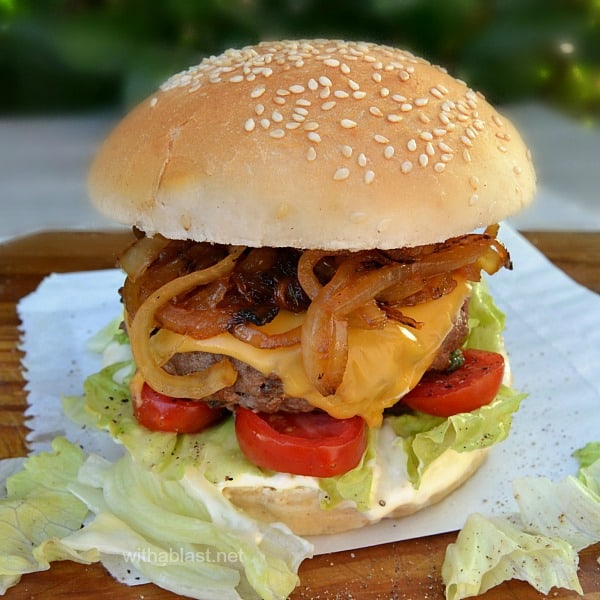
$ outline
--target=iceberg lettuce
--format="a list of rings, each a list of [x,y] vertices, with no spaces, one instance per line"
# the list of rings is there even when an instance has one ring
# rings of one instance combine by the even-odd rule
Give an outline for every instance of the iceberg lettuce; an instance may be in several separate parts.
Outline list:
[[[515,578],[526,581],[542,593],[547,594],[552,587],[561,587],[583,593],[577,575],[578,551],[600,540],[600,444],[593,443],[574,454],[582,461],[577,476],[569,476],[559,482],[553,482],[546,478],[523,478],[513,481],[513,489],[520,513],[503,517],[488,518],[480,514],[470,515],[454,543],[448,546],[442,570],[447,600],[457,600],[478,595],[508,579]]]
[[[0,556],[0,594],[4,594],[8,588],[16,584],[23,574],[49,569],[51,561],[67,559],[88,564],[98,560],[98,551],[91,549],[81,552],[62,546],[60,539],[80,528],[88,513],[87,506],[68,491],[68,486],[76,480],[78,471],[84,459],[82,452],[63,438],[56,438],[52,444],[52,451],[33,456],[25,461],[23,470],[9,477],[6,482],[6,496],[0,500],[0,540],[2,540]]]

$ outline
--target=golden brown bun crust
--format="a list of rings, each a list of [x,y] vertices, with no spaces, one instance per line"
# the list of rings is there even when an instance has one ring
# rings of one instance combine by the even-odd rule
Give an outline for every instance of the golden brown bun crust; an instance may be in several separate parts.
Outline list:
[[[363,527],[376,521],[369,519],[349,503],[325,510],[320,507],[322,493],[312,488],[301,488],[278,490],[273,488],[225,487],[225,493],[231,502],[256,519],[269,522],[283,522],[298,535],[316,535],[337,533]],[[459,454],[450,450],[441,455],[426,472],[418,489],[414,489],[405,481],[397,482],[398,487],[404,486],[409,492],[402,495],[403,501],[385,518],[398,518],[407,516],[440,501],[470,478],[484,461],[489,449],[483,449]]]
[[[223,53],[169,79],[156,94],[144,101],[122,121],[101,148],[89,174],[90,197],[97,207],[114,219],[166,237],[256,246],[287,246],[336,249],[393,248],[440,241],[498,221],[522,209],[534,197],[535,177],[528,151],[515,128],[476,92],[435,66],[404,51],[373,44],[322,40],[271,42]]]

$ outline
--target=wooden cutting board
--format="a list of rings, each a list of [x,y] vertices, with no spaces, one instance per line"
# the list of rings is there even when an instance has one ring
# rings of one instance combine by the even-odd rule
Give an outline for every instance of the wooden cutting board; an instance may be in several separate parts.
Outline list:
[[[114,266],[117,255],[132,237],[129,232],[45,232],[22,238],[0,246],[0,458],[26,455],[24,412],[26,400],[20,368],[21,355],[18,349],[18,322],[16,306],[20,298],[33,290],[47,273],[100,269]],[[456,538],[455,532],[362,549],[318,556],[303,563],[300,569],[301,584],[292,595],[291,599],[370,599],[443,600],[444,594],[440,573],[446,546]],[[9,590],[5,597],[9,600],[20,599],[54,598],[148,600],[165,600],[177,596],[152,585],[126,587],[115,582],[100,565],[84,566],[69,562],[54,563],[49,571],[25,576],[19,585]],[[583,285],[600,293],[600,232],[582,233],[528,232],[525,236],[553,262]],[[509,581],[480,596],[487,600],[526,600],[580,598],[576,593],[553,589],[547,598],[523,582]],[[600,600],[600,543],[580,553],[580,578],[587,600]]]

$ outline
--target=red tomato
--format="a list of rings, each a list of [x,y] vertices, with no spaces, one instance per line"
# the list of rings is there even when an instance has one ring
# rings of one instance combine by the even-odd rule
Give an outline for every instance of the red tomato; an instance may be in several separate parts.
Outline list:
[[[345,473],[355,467],[359,462],[367,446],[367,429],[363,418],[336,419],[325,413],[257,413],[242,407],[237,407],[235,424],[237,437],[241,449],[252,462],[260,467],[281,472],[320,477],[328,477]]]
[[[181,433],[198,433],[222,418],[224,413],[223,409],[210,407],[205,402],[170,397],[157,392],[144,382],[139,393],[133,393],[133,407],[134,415],[140,424],[154,431],[163,431]]]
[[[465,360],[464,364],[454,371],[448,373],[444,372],[427,372],[414,389],[401,399],[412,409],[433,415],[445,417],[464,412],[469,412],[490,403],[495,397],[501,385],[504,371],[504,360],[502,355],[492,352],[477,350],[463,350]]]

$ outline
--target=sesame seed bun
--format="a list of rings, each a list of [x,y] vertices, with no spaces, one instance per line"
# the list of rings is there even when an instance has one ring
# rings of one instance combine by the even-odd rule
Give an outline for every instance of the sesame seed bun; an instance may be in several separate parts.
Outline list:
[[[535,191],[535,177],[528,150],[515,128],[480,95],[439,68],[403,50],[367,43],[321,40],[269,42],[223,53],[170,78],[157,93],[141,103],[119,124],[100,149],[91,169],[89,183],[91,200],[102,212],[125,224],[134,225],[149,234],[159,233],[169,238],[243,245],[335,249],[395,248],[437,242],[501,220],[529,204]]]

